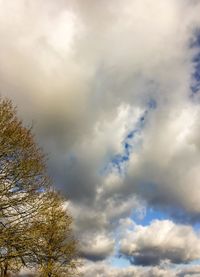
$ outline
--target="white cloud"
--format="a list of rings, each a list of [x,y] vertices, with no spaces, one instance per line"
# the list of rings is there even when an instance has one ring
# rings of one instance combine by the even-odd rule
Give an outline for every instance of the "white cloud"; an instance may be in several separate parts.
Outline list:
[[[110,0],[42,1],[34,0],[16,1],[0,1],[0,89],[2,94],[12,98],[18,106],[20,116],[29,124],[33,118],[38,141],[49,155],[49,172],[54,177],[55,183],[69,197],[72,204],[78,235],[83,230],[82,240],[89,239],[90,227],[93,232],[94,252],[112,253],[114,229],[118,226],[121,218],[127,218],[134,209],[142,208],[144,203],[169,212],[173,215],[178,216],[185,214],[191,219],[198,218],[200,213],[199,196],[200,165],[199,152],[200,147],[199,130],[199,105],[190,98],[191,75],[193,71],[191,60],[197,50],[190,48],[189,44],[200,24],[199,13],[200,5],[199,1],[159,0]],[[127,173],[125,178],[119,175],[112,165],[112,159],[117,154],[123,154],[125,137],[135,128],[139,119],[146,110],[146,116],[143,125],[140,129],[136,142],[130,140],[132,151],[124,169]],[[148,104],[153,99],[157,108],[149,110]],[[109,170],[106,175],[101,172],[109,165]],[[103,246],[99,244],[101,235],[103,239]],[[81,209],[84,216],[81,221]]]
[[[154,265],[158,265],[164,262],[168,262],[178,264],[184,263],[188,263],[192,261],[200,259],[200,238],[199,234],[195,233],[191,226],[185,225],[178,225],[169,220],[154,220],[149,226],[145,226],[135,225],[133,229],[126,231],[120,243],[120,252],[124,255],[128,257],[133,264],[148,266]]]
[[[82,256],[88,259],[96,261],[97,260],[103,260],[114,253],[114,239],[105,234],[91,234],[87,236],[88,237],[84,236],[84,240],[81,241],[80,246],[80,252]]]
[[[194,138],[196,135],[196,129],[198,125],[199,111],[199,107],[184,103],[184,105],[179,105],[156,111],[152,116],[151,120],[143,134],[143,144],[140,152],[133,155],[130,162],[129,171],[127,179],[127,184],[128,190],[132,190],[136,191],[150,203],[158,207],[162,207],[167,209],[180,208],[189,214],[198,215],[200,211],[199,198],[199,183],[200,177],[199,173],[200,165],[198,142]]]
[[[138,277],[175,277],[176,275],[176,270],[172,270],[167,268],[161,268],[157,267],[147,268],[140,267],[130,266],[126,268],[116,268],[108,263],[109,262],[100,262],[96,263],[88,262],[84,261],[84,265],[81,271],[82,272],[84,277],[96,276],[99,277],[133,277],[131,276]]]
[[[117,268],[111,265],[110,263],[106,262],[89,262],[85,260],[82,260],[83,265],[80,269],[79,272],[85,277],[97,276],[98,277],[154,277],[199,277],[200,273],[200,270],[199,265],[195,265],[185,266],[181,269],[176,268],[160,267],[149,267],[151,268],[138,267],[130,266],[126,268]],[[25,270],[23,270],[20,275],[21,276],[23,277],[34,276],[32,272]]]

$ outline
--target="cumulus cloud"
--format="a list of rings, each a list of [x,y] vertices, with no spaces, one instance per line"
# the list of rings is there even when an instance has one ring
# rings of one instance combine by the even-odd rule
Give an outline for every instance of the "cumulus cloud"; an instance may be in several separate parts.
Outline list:
[[[127,184],[128,190],[134,189],[152,205],[169,209],[172,207],[180,208],[186,212],[197,216],[200,208],[198,199],[199,173],[200,164],[198,147],[192,138],[196,132],[195,130],[198,125],[199,107],[194,108],[191,104],[186,103],[180,107],[167,108],[167,110],[157,111],[152,115],[152,119],[148,126],[144,132],[144,142],[141,151],[132,156],[130,163],[129,172],[127,179]]]
[[[199,277],[200,275],[200,270],[199,265],[191,265],[183,266],[183,268],[170,268],[166,266],[160,267],[140,267],[130,266],[126,268],[117,268],[110,265],[109,263],[103,262],[94,263],[90,262],[85,262],[85,264],[81,271],[84,275],[85,277],[89,277],[94,275],[100,277],[133,277],[131,276],[138,277],[192,277]]]
[[[94,234],[93,233],[93,237],[92,237],[88,235],[88,237],[85,236],[84,239],[86,241],[82,241],[81,245],[80,246],[80,254],[82,254],[82,256],[90,260],[103,260],[113,253],[114,247],[114,240],[111,238],[109,238],[103,234],[98,235]]]
[[[198,277],[200,273],[200,270],[199,265],[195,265],[185,266],[181,269],[177,268],[157,267],[141,267],[129,266],[126,268],[118,268],[111,265],[110,263],[106,262],[89,262],[85,260],[82,260],[82,261],[84,265],[80,268],[80,272],[81,276],[88,277],[94,276],[101,277],[157,277]],[[34,273],[29,271],[23,270],[19,276],[23,277],[34,276]]]
[[[200,269],[199,265],[191,265],[189,266],[188,266],[182,269],[179,269],[177,272],[177,276],[180,277],[196,277],[200,276]]]
[[[104,262],[93,263],[89,262],[85,262],[85,264],[81,271],[82,271],[82,275],[83,273],[85,277],[95,276],[94,275],[98,277],[133,277],[131,276],[140,277],[173,277],[177,276],[176,274],[176,270],[169,269],[165,268],[153,267],[155,268],[147,268],[130,266],[126,268],[117,268],[112,266],[108,263]]]
[[[180,225],[176,224],[169,220],[154,220],[149,226],[145,226],[135,225],[132,230],[128,230],[124,236],[120,243],[120,251],[123,255],[127,256],[132,263],[138,265],[148,266],[153,265],[158,265],[164,262],[168,262],[176,264],[187,263],[191,261],[198,260],[200,257],[200,239],[199,234],[195,233],[192,227],[188,225]]]
[[[200,5],[199,1],[183,0],[139,0],[83,1],[79,0],[71,1],[66,0],[56,1],[21,0],[7,1],[0,0],[0,91],[4,95],[12,98],[18,106],[20,116],[29,124],[33,120],[38,141],[49,155],[49,171],[57,187],[69,197],[71,211],[74,216],[76,233],[81,239],[83,253],[93,260],[102,259],[113,253],[115,233],[120,224],[120,219],[129,217],[134,210],[145,211],[145,205],[164,210],[177,218],[194,220],[199,218],[200,210],[199,198],[200,160],[198,87],[195,88],[195,72],[194,57],[199,53],[198,44],[194,43],[200,24],[199,13]],[[196,258],[192,254],[190,258],[180,257],[184,263]],[[94,247],[89,249],[90,236]],[[168,257],[165,251],[163,258]]]
[[[140,158],[134,171],[134,161],[137,157],[132,156],[128,181],[128,187],[133,183],[141,187],[148,177],[144,169],[153,152],[157,160],[151,164],[160,175],[171,173],[170,169],[166,168],[162,171],[159,167],[162,152],[171,139],[175,141],[180,132],[185,128],[184,119],[179,119],[181,113],[186,109],[185,102],[189,101],[189,84],[191,76],[191,58],[195,51],[188,47],[190,41],[193,36],[193,31],[199,26],[198,3],[186,1],[128,1],[97,1],[84,1],[84,6],[81,1],[62,1],[58,3],[51,0],[42,3],[30,1],[1,2],[1,27],[0,32],[2,40],[1,49],[1,91],[15,100],[23,117],[27,119],[33,118],[36,122],[36,131],[40,141],[50,156],[50,170],[59,186],[66,190],[70,198],[79,200],[88,196],[92,201],[96,197],[97,189],[103,183],[98,173],[113,154],[117,153],[125,135],[124,126],[133,127],[137,112],[145,110],[147,104],[150,99],[155,99],[158,107],[148,119],[147,127],[144,131],[143,146],[138,154]],[[155,185],[158,191],[166,189],[179,205],[187,200],[181,201],[182,195],[175,196],[172,190],[172,180],[166,181],[166,185],[159,181]],[[133,111],[128,116],[120,118],[120,113],[128,108]],[[172,154],[173,149],[164,154],[172,153],[165,160],[166,164],[171,156],[179,156],[176,148]],[[195,157],[195,153],[190,155],[198,169],[198,162]],[[161,135],[166,128],[166,140]],[[158,146],[157,152],[160,156],[156,155],[155,146]],[[192,163],[191,171],[195,170]],[[192,114],[188,120],[193,120]],[[123,121],[121,128],[119,120]],[[147,197],[144,192],[141,197]],[[134,185],[131,194],[135,191]],[[194,131],[191,126],[190,133]]]
[[[96,261],[105,259],[113,254],[115,250],[115,232],[119,229],[118,225],[119,225],[119,218],[129,216],[134,206],[136,213],[138,217],[142,214],[142,207],[136,199],[130,198],[126,203],[122,203],[122,199],[116,199],[111,201],[110,198],[104,202],[104,209],[102,212],[102,198],[100,202],[96,201],[96,206],[92,209],[87,207],[87,205],[74,204],[73,201],[69,203],[68,207],[73,215],[74,219],[74,232],[79,242],[80,254],[81,256],[90,260]],[[122,226],[121,222],[119,226]]]

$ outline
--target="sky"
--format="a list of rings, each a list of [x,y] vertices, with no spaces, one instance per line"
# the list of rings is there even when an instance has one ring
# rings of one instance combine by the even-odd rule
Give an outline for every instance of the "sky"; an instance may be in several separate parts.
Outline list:
[[[100,277],[159,277],[179,277],[200,276],[200,105],[200,0],[60,0],[0,0],[0,95],[11,98],[18,108],[18,114],[27,126],[33,123],[37,141],[48,155],[48,171],[53,180],[55,187],[67,197],[66,204],[74,219],[74,231],[79,241],[83,265],[81,270],[85,277],[95,276]]]

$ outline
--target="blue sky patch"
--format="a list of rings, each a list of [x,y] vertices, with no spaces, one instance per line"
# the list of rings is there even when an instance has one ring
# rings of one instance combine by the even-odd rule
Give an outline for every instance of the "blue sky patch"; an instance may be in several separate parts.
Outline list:
[[[195,55],[192,60],[193,66],[193,70],[191,84],[190,89],[191,87],[192,95],[195,96],[200,90],[200,30],[199,30],[195,32],[195,37],[191,45],[191,49],[192,48],[196,49],[197,53]]]

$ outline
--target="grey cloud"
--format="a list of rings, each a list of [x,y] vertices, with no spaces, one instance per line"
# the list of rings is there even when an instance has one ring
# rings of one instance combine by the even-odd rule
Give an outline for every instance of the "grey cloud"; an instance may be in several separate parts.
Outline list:
[[[183,225],[178,225],[168,220],[161,221],[155,220],[148,226],[134,226],[133,231],[127,231],[120,243],[120,249],[121,253],[127,257],[133,264],[147,266],[158,265],[165,261],[169,261],[170,263],[179,264],[188,263],[192,261],[200,259],[200,250],[199,243],[200,239],[199,234],[195,233],[191,226]]]
[[[94,234],[89,236],[88,237],[84,236],[84,240],[80,243],[80,255],[85,258],[89,260],[96,261],[103,260],[112,255],[113,253],[114,255],[114,242],[113,238],[108,237],[108,235]]]
[[[191,60],[196,51],[187,46],[193,34],[193,30],[199,26],[199,1],[181,1],[139,0],[83,1],[58,1],[50,0],[41,2],[36,0],[18,1],[0,1],[0,79],[1,83],[0,88],[2,94],[12,98],[18,106],[20,116],[28,123],[34,120],[37,139],[49,156],[49,172],[53,177],[56,186],[69,197],[75,207],[83,210],[83,221],[77,214],[76,225],[78,235],[84,229],[82,239],[88,239],[91,229],[97,238],[102,234],[112,243],[113,229],[117,227],[121,217],[126,219],[137,206],[141,197],[141,207],[144,202],[166,210],[170,207],[176,212],[177,207],[184,213],[197,217],[200,211],[199,198],[199,127],[198,123],[199,113],[199,106],[191,104],[189,87],[192,70]],[[132,145],[133,151],[125,168],[128,172],[119,178],[118,174],[111,166],[108,172],[103,172],[115,155],[123,152],[122,145],[126,136],[135,126],[140,114],[147,109],[147,104],[152,98],[157,102],[157,108],[150,113],[139,136],[137,145]],[[102,257],[112,253],[109,242],[98,256],[95,248],[92,255]],[[85,246],[85,251],[89,255],[88,242]]]
[[[82,269],[83,276],[86,277],[94,276],[94,275],[98,277],[133,277],[131,276],[138,277],[175,277],[176,275],[176,270],[172,270],[169,268],[164,268],[154,267],[150,268],[138,267],[130,266],[126,268],[116,268],[105,262],[101,262],[99,263],[85,263],[84,267]]]
[[[80,273],[85,277],[97,276],[98,277],[153,277],[199,277],[200,273],[199,265],[194,265],[186,266],[182,269],[170,268],[168,266],[162,267],[152,267],[148,268],[140,267],[128,266],[130,267],[119,269],[121,268],[116,268],[105,262],[89,262],[85,260],[83,260],[84,266],[80,269]],[[18,276],[22,276],[24,277],[33,276],[35,275],[28,272],[26,273],[22,273]]]
[[[93,209],[87,208],[89,207],[83,205],[77,204],[71,202],[68,207],[72,214],[74,218],[74,231],[75,235],[79,241],[80,255],[86,259],[94,261],[103,260],[109,256],[114,253],[114,242],[107,217],[105,213],[99,213]]]
[[[187,268],[181,269],[177,272],[177,277],[196,277],[200,276],[200,269],[199,265],[192,265],[190,266],[185,267]]]
[[[125,181],[129,192],[133,190],[145,199],[151,205],[171,211],[173,215],[178,217],[182,214],[190,215],[192,219],[198,218],[200,209],[198,200],[199,198],[198,190],[200,161],[199,158],[199,152],[196,145],[191,138],[196,132],[196,127],[198,124],[199,108],[193,109],[193,105],[184,103],[186,104],[180,108],[177,106],[162,112],[158,111],[152,114],[152,119],[143,134],[143,144],[139,153],[133,153],[127,177]]]
[[[79,155],[77,145],[81,144],[92,136],[98,123],[108,119],[117,112],[118,107],[125,103],[135,108],[139,107],[143,109],[149,98],[154,97],[163,102],[165,98],[179,100],[185,92],[186,83],[180,84],[180,80],[184,80],[188,73],[189,63],[185,62],[185,56],[191,53],[184,47],[191,33],[187,31],[189,26],[193,26],[196,19],[195,12],[187,7],[186,2],[182,4],[173,1],[163,2],[157,1],[152,5],[147,1],[143,2],[139,1],[126,1],[108,2],[89,1],[85,2],[77,1],[73,2],[67,1],[47,1],[41,6],[38,1],[29,1],[26,6],[24,1],[2,5],[2,21],[1,32],[4,43],[1,47],[1,67],[2,90],[15,99],[22,117],[28,121],[33,118],[36,122],[36,132],[41,143],[49,154],[50,166],[50,171],[56,178],[56,183],[72,197],[78,201],[87,196],[94,201],[96,190],[96,184],[102,181],[98,179],[98,169],[105,161],[108,152],[107,141],[103,142],[104,156],[98,152],[88,158],[87,153],[97,149],[90,149],[90,145],[85,145],[85,159]],[[79,161],[70,163],[66,157],[72,150]],[[176,35],[181,22],[181,31],[178,41]],[[12,18],[13,23],[7,24],[7,18]],[[94,160],[99,156],[100,162],[96,164]],[[189,15],[185,19],[185,10],[189,11]],[[83,173],[83,179],[77,178]],[[143,12],[147,12],[147,16],[143,16]],[[70,42],[65,45],[65,40]]]
[[[97,201],[95,206],[91,208],[87,206],[88,204],[75,203],[71,201],[68,203],[68,207],[74,219],[74,232],[79,242],[80,253],[83,258],[94,261],[103,260],[115,253],[115,232],[118,228],[119,222],[119,218],[129,216],[133,208],[137,211],[139,216],[141,207],[136,199],[130,199],[128,203],[121,206],[119,210],[118,206],[120,206],[120,201],[114,200],[110,203],[110,201],[104,202],[104,208],[102,212],[102,199],[99,204]]]

